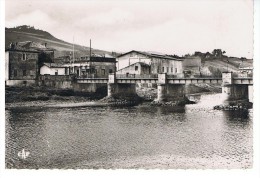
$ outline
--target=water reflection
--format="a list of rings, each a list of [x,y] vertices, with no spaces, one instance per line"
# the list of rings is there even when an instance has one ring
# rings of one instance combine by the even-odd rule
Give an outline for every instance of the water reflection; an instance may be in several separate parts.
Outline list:
[[[6,167],[9,168],[157,168],[244,168],[252,166],[252,113],[244,113],[216,111],[209,107],[205,107],[206,101],[218,96],[213,95],[201,96],[202,101],[194,105],[188,105],[184,107],[157,107],[144,104],[132,107],[88,107],[59,109],[27,110],[6,110]],[[25,160],[20,159],[16,154],[23,149],[30,152],[30,156]]]

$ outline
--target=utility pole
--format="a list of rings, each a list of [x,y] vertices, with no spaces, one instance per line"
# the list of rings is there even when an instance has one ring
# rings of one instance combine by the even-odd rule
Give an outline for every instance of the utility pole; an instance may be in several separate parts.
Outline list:
[[[227,73],[228,71],[228,66],[229,60],[227,58]]]
[[[91,38],[90,40],[90,61],[91,59]]]
[[[91,75],[94,71],[92,71],[91,58],[91,38],[90,40],[90,50],[89,59],[90,71]]]
[[[75,73],[74,60],[74,34],[73,37],[73,73]]]

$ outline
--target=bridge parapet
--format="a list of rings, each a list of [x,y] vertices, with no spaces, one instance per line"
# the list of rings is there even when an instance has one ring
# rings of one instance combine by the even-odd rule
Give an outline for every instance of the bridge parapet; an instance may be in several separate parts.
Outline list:
[[[109,74],[108,84],[109,83],[116,83],[116,77],[115,73],[111,73],[113,74]]]
[[[158,84],[166,84],[167,82],[167,75],[164,73],[160,74],[158,74]]]
[[[233,84],[233,73],[231,72],[223,72],[222,75],[222,84],[225,85],[229,85]]]

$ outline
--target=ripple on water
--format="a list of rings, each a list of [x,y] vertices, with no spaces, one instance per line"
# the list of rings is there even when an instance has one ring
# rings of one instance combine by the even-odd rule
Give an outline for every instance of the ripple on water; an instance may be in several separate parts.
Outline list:
[[[132,107],[90,107],[53,109],[28,111],[24,110],[22,111],[6,110],[6,166],[9,168],[247,168],[252,167],[252,111],[245,115],[241,114],[213,110],[211,106],[215,103],[209,102],[216,99],[220,96],[216,95],[208,95],[201,97],[203,101],[194,105],[188,105],[184,107],[162,107],[150,106],[145,104]],[[25,161],[17,157],[17,153],[23,149],[30,151],[30,155]]]

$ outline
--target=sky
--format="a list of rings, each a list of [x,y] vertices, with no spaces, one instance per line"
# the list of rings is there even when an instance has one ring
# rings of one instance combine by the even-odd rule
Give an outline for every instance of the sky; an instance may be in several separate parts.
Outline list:
[[[157,0],[153,1],[147,0],[132,1],[122,0],[118,1],[106,0],[101,1],[81,0],[72,1],[66,0],[18,0],[5,0],[5,27],[12,27],[22,25],[30,25],[49,32],[56,37],[69,42],[73,42],[73,35],[75,43],[80,45],[89,46],[89,39],[92,39],[92,48],[110,51],[127,52],[131,50],[148,51],[154,51],[169,54],[175,54],[180,55],[191,54],[196,51],[207,52],[211,52],[215,49],[221,49],[226,51],[226,55],[231,56],[253,58],[253,0],[175,0],[161,1]]]

